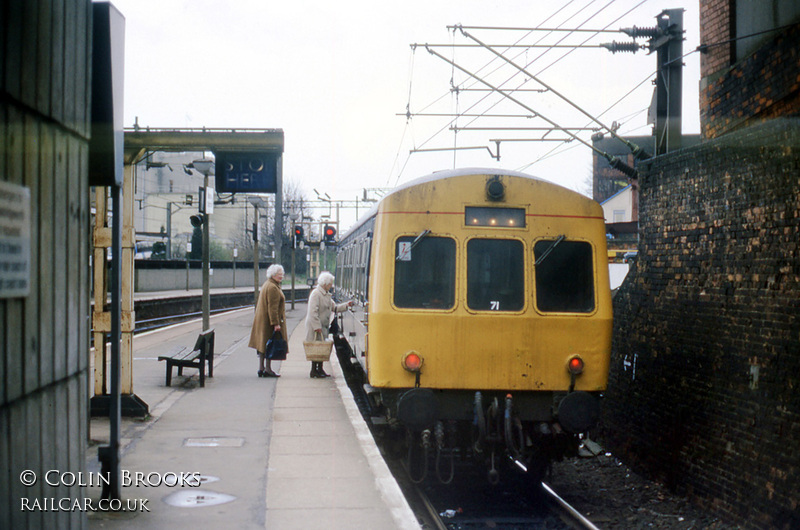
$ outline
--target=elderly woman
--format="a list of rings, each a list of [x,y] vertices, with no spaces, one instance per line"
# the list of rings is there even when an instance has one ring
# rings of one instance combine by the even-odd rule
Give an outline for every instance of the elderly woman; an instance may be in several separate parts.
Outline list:
[[[330,272],[322,272],[319,276],[316,286],[309,297],[306,321],[306,341],[323,340],[327,335],[332,313],[340,312],[353,305],[353,301],[337,304],[332,300],[330,290],[333,285],[335,277]],[[313,362],[310,374],[310,378],[323,378],[330,376],[322,370],[322,362]]]
[[[271,369],[271,360],[266,359],[266,343],[272,336],[274,332],[282,332],[284,340],[288,340],[286,333],[285,297],[280,286],[284,276],[284,268],[278,264],[273,264],[266,271],[266,280],[260,289],[250,336],[249,347],[256,349],[258,353],[259,361],[258,377],[281,377]]]

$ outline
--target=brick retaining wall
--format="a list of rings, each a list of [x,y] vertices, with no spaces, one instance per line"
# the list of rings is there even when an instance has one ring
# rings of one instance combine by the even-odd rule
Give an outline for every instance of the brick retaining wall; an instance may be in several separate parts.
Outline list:
[[[800,275],[800,129],[796,120],[778,120],[657,158],[653,163],[640,166],[640,251],[636,270],[631,272],[615,298],[614,335],[610,382],[604,407],[604,436],[606,445],[622,459],[726,518],[750,528],[800,527]]]

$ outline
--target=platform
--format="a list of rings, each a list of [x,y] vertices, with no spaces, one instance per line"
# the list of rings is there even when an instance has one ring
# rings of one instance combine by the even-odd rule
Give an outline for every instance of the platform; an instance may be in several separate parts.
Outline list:
[[[309,379],[310,362],[305,361],[302,345],[306,304],[296,304],[296,310],[287,310],[287,325],[291,330],[289,358],[272,366],[283,375],[278,379],[257,377],[257,354],[247,346],[254,309],[250,308],[211,317],[216,334],[215,375],[200,389],[196,370],[187,370],[183,377],[173,376],[172,388],[164,386],[165,366],[156,357],[175,345],[193,343],[202,325],[193,321],[134,337],[134,392],[150,405],[151,416],[144,420],[122,419],[121,471],[134,481],[139,473],[139,485],[122,483],[123,506],[135,508],[131,513],[91,513],[88,528],[134,529],[155,528],[268,528],[272,530],[317,528],[340,529],[419,529],[417,522],[380,455],[352,399],[334,355],[324,368],[334,376],[327,379]],[[90,426],[91,446],[87,455],[89,478],[100,471],[97,455],[98,445],[107,443],[109,426],[106,418],[93,418]],[[86,487],[85,497],[99,500],[100,486]],[[182,474],[188,478],[184,486],[171,484]],[[199,487],[190,485],[198,475],[202,478]]]

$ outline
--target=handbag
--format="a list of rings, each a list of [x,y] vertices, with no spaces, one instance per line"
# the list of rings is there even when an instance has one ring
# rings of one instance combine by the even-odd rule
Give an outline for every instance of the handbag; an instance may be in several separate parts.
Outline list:
[[[272,336],[267,342],[266,347],[266,358],[272,360],[285,360],[288,352],[288,342],[282,338],[282,334],[278,331],[275,331]]]

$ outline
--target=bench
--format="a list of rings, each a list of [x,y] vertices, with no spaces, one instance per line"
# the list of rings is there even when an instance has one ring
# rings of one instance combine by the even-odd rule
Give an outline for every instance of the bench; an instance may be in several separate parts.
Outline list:
[[[172,370],[173,366],[177,366],[179,375],[183,376],[182,371],[184,367],[195,368],[199,369],[200,382],[200,386],[204,388],[205,382],[206,366],[208,369],[208,377],[213,377],[214,335],[214,329],[209,329],[199,334],[196,342],[192,350],[185,346],[178,346],[172,349],[164,355],[158,357],[159,361],[166,361],[166,386],[171,386]]]

